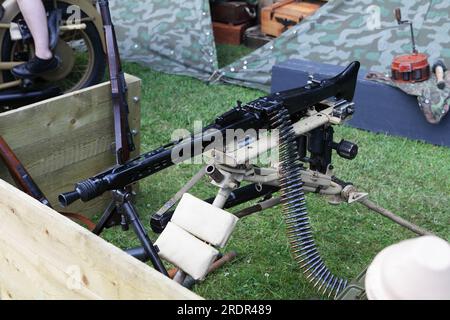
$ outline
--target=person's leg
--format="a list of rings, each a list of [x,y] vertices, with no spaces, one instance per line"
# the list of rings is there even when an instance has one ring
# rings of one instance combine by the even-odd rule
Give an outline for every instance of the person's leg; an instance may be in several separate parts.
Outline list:
[[[47,17],[45,9],[42,0],[17,0],[20,9],[27,25],[33,37],[35,48],[35,57],[31,59],[26,63],[17,66],[12,69],[12,74],[18,78],[34,78],[46,72],[56,69],[59,65],[59,61],[53,54],[49,47],[49,35]]]
[[[25,21],[33,37],[35,46],[35,53],[38,58],[45,60],[51,59],[54,56],[49,48],[49,36],[46,12],[43,4],[41,0],[17,0],[18,5],[21,11]]]

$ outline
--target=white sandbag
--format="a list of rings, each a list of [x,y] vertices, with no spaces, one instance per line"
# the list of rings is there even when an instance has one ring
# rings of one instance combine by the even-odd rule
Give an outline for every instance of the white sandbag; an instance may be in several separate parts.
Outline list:
[[[227,212],[201,200],[189,194],[185,194],[179,204],[175,212],[171,221],[178,226],[199,238],[209,243],[214,246],[221,248],[225,247],[239,219],[235,216]]]
[[[186,273],[196,280],[201,280],[206,277],[209,268],[216,259],[219,253],[216,249],[203,242],[179,227],[173,223],[170,222],[158,239],[154,244],[160,249],[159,256],[178,267]]]

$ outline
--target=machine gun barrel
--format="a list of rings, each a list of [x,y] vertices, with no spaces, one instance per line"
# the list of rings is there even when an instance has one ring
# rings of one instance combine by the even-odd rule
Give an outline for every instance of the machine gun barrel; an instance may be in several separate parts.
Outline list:
[[[78,200],[86,202],[100,196],[106,192],[123,188],[167,168],[200,155],[211,145],[218,133],[225,137],[227,130],[244,130],[253,129],[257,130],[269,128],[270,124],[269,114],[284,106],[295,121],[304,117],[309,108],[319,104],[325,100],[333,98],[337,100],[344,99],[349,101],[353,100],[360,63],[354,61],[347,69],[337,76],[320,82],[314,81],[303,87],[273,94],[244,105],[240,103],[233,109],[217,118],[214,124],[205,128],[201,134],[193,136],[169,147],[163,147],[143,155],[123,165],[116,167],[87,180],[76,184],[74,191],[60,195],[59,200],[62,206],[66,207]],[[225,140],[224,146],[229,143]],[[185,154],[186,150],[191,152]]]

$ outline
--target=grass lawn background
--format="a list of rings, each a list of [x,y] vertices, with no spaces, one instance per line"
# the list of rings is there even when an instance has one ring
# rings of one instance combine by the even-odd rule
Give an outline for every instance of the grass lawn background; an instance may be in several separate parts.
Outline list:
[[[360,148],[360,154],[356,160],[348,161],[335,156],[336,175],[344,180],[353,182],[363,191],[370,192],[372,200],[423,227],[433,231],[445,239],[450,240],[450,149],[430,145],[415,141],[375,134],[347,127],[337,127],[336,140],[343,138],[356,142]],[[281,208],[274,209],[241,220],[226,250],[238,251],[238,258],[232,263],[209,276],[205,282],[195,287],[194,291],[206,299],[313,299],[322,298],[309,284],[290,255]],[[125,71],[141,78],[143,82],[142,111],[142,152],[150,151],[170,141],[172,132],[180,128],[186,128],[192,131],[194,121],[201,120],[206,124],[235,105],[236,100],[250,101],[266,94],[260,91],[229,85],[208,85],[198,80],[188,77],[169,75],[153,71],[136,64],[125,63]],[[354,278],[372,261],[376,254],[384,248],[401,240],[415,237],[411,233],[359,205],[330,206],[320,197],[309,195],[308,200],[310,214],[317,243],[328,266],[337,275]],[[138,207],[143,222],[150,231],[149,218],[199,170],[200,166],[182,165],[164,171],[141,182],[138,198]],[[110,230],[105,233],[105,238],[121,248],[127,248],[139,245],[132,232],[125,233],[118,230]],[[249,51],[243,47],[218,46],[218,53],[221,66],[229,63]],[[201,198],[211,197],[217,190],[205,180],[191,192]],[[153,240],[158,235],[150,234]]]

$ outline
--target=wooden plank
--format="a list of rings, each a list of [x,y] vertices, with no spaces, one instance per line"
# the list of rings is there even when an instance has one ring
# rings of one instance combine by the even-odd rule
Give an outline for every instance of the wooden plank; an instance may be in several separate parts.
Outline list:
[[[212,3],[211,10],[212,21],[217,22],[236,25],[246,23],[251,23],[255,17],[250,13],[253,7],[248,4],[244,2],[237,2],[233,1],[231,2],[216,2]]]
[[[201,299],[201,298],[158,272],[115,247],[18,190],[0,179],[0,261],[0,299],[120,299]]]
[[[261,12],[261,31],[265,34],[277,37],[281,35],[286,29],[281,23],[277,21],[277,18],[292,22],[296,24],[301,22],[305,18],[314,14],[324,3],[323,1],[296,2],[289,0],[285,1],[279,2],[271,6],[264,7]],[[291,24],[288,28],[292,28]]]
[[[104,83],[99,85],[35,104],[16,110],[0,114],[0,133],[11,147],[51,202],[55,208],[59,208],[57,197],[59,193],[72,189],[75,183],[98,173],[114,165],[115,159],[112,150],[114,139],[113,116],[109,83]],[[137,77],[127,76],[127,81],[129,88],[130,126],[139,133],[140,127],[140,110],[141,82]],[[78,203],[73,205],[70,210],[90,216],[101,213],[107,205],[108,195],[86,204]],[[12,182],[4,165],[0,163],[0,178]],[[138,155],[140,151],[140,134],[135,137],[137,149],[133,156]]]

